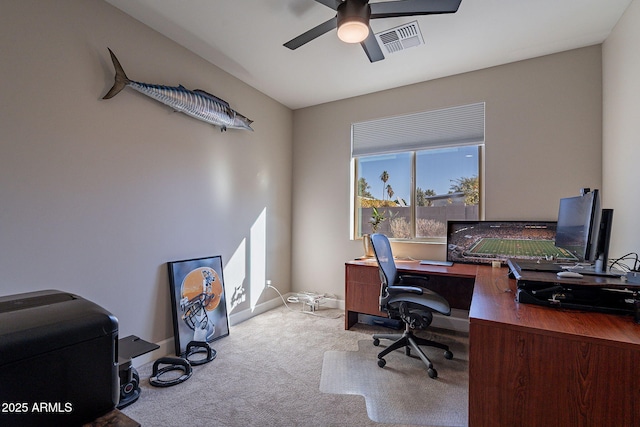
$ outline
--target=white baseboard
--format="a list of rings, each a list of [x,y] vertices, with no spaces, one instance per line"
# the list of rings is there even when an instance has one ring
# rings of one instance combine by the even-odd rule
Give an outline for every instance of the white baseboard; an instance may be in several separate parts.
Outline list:
[[[432,324],[433,327],[469,333],[469,312],[465,310],[452,309],[451,316],[443,316],[435,313]],[[253,310],[248,309],[229,315],[229,322],[230,326],[236,325],[257,315],[275,308],[283,304],[282,298],[278,297],[257,305]],[[175,356],[174,337],[155,343],[161,347],[156,350],[133,359],[132,364],[137,368],[141,366],[165,356]],[[323,301],[322,306],[344,310],[346,301],[332,298],[328,298]],[[283,296],[285,300],[293,293],[289,293]]]
[[[165,356],[175,357],[174,339],[173,337],[156,343],[155,344],[160,346],[159,348],[153,351],[132,359],[132,366],[137,369],[141,366]]]
[[[322,306],[330,308],[340,309],[344,310],[345,308],[345,302],[346,301],[337,299],[331,298],[327,298],[323,301]]]
[[[279,296],[275,298],[259,304],[255,306],[254,310],[249,309],[243,310],[239,312],[230,314],[229,317],[229,322],[230,326],[234,326],[259,314],[263,313],[279,306],[283,304],[282,300]],[[285,300],[290,294],[285,294],[284,296]]]
[[[160,346],[158,349],[135,358],[132,361],[132,365],[137,368],[150,362],[157,360],[158,358],[167,356],[176,358],[175,351],[174,337],[155,343]],[[282,298],[278,297],[257,305],[253,310],[248,309],[235,313],[229,314],[229,325],[232,326],[236,325],[252,317],[270,310],[283,304]],[[287,294],[283,297],[286,299],[290,294]]]

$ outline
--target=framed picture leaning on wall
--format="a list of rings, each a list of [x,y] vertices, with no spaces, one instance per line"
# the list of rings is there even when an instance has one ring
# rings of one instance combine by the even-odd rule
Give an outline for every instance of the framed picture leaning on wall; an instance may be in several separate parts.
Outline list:
[[[221,255],[187,260],[168,262],[176,355],[183,356],[189,342],[196,341],[209,343],[229,334],[228,317],[225,296]]]

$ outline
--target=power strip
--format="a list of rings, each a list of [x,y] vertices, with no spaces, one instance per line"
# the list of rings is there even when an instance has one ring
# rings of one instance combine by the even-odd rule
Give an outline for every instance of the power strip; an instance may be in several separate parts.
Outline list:
[[[315,312],[317,308],[318,309],[319,309],[319,305],[324,302],[324,296],[312,294],[309,294],[302,296],[301,299],[305,306],[307,306],[311,312]]]
[[[286,301],[293,303],[303,303],[303,311],[307,306],[310,312],[314,312],[319,308],[320,304],[324,303],[326,299],[325,295],[308,292],[302,292],[288,297]]]

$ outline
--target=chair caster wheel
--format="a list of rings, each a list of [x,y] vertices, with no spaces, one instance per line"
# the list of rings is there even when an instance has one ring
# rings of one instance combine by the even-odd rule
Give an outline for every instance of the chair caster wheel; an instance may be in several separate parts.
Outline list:
[[[437,374],[438,375],[436,370],[432,368],[429,368],[428,370],[428,374],[430,378],[434,379],[437,378]]]
[[[379,359],[378,362],[377,361],[379,367],[382,368],[386,365],[386,361],[383,359]]]
[[[377,338],[374,338],[373,343],[374,346],[379,346],[380,342],[381,341]]]
[[[453,359],[453,354],[452,352],[447,350],[447,351],[444,352],[444,357],[449,360]]]

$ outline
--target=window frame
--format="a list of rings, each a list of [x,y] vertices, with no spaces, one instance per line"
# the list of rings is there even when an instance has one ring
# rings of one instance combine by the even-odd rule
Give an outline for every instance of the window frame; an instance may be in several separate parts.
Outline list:
[[[441,237],[417,237],[417,205],[416,201],[417,191],[416,183],[417,167],[417,152],[424,151],[436,150],[444,148],[453,148],[465,146],[473,146],[477,148],[478,158],[478,179],[479,189],[478,216],[477,220],[484,220],[484,201],[485,197],[484,180],[484,173],[485,145],[484,141],[476,144],[447,145],[446,147],[437,147],[429,146],[425,148],[418,148],[414,150],[400,150],[396,152],[389,152],[385,154],[410,153],[410,166],[411,170],[410,175],[410,238],[405,238],[389,237],[390,240],[413,243],[446,244],[446,235]],[[357,156],[351,156],[351,202],[350,202],[352,214],[351,227],[351,240],[362,240],[365,233],[361,233],[363,222],[359,210],[360,207],[357,202],[358,195],[359,167],[359,159],[363,157],[375,156],[376,154]]]
[[[359,159],[363,157],[411,152],[411,162],[410,195],[411,199],[410,222],[410,238],[392,238],[401,241],[445,243],[446,238],[417,237],[417,211],[416,200],[417,152],[466,146],[474,146],[478,148],[478,183],[479,187],[478,220],[483,220],[484,214],[485,124],[486,102],[482,101],[473,103],[358,122],[351,125],[351,148],[350,177],[352,181],[350,203],[351,212],[350,231],[350,239],[360,239],[363,226],[358,199]]]

